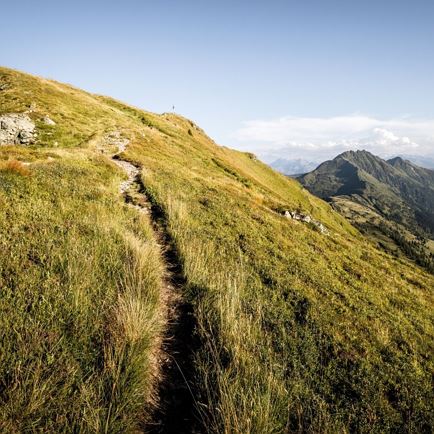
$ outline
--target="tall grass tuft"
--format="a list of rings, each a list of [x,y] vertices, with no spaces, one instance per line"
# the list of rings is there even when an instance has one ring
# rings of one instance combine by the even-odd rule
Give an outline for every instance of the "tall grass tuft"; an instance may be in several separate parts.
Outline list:
[[[116,174],[105,160],[90,161],[78,157],[47,163],[34,163],[31,176],[10,176],[10,170],[0,170],[0,187],[9,194],[0,193],[0,310],[0,432],[96,432],[121,433],[133,431],[148,417],[155,403],[154,384],[158,375],[157,356],[164,320],[161,311],[160,289],[162,282],[161,256],[147,218],[126,207],[117,196]],[[6,164],[16,174],[21,164]]]
[[[202,388],[208,408],[202,410],[203,416],[212,432],[237,433],[268,433],[281,432],[281,427],[276,421],[282,418],[288,409],[279,406],[279,401],[284,401],[285,391],[283,384],[274,367],[272,354],[268,354],[270,342],[262,327],[263,318],[260,305],[249,306],[246,301],[249,278],[248,271],[240,252],[227,252],[224,247],[210,240],[204,241],[188,230],[186,204],[169,198],[167,201],[170,218],[170,229],[181,251],[184,269],[189,281],[192,299],[196,305],[196,313],[199,330],[203,346],[197,356],[196,365],[202,379]],[[264,377],[264,364],[268,364],[267,373]],[[263,344],[258,348],[258,341]]]

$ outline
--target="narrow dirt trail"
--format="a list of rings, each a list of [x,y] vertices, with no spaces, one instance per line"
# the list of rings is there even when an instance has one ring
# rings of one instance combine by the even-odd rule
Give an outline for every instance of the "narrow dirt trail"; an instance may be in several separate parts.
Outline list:
[[[156,434],[182,434],[203,432],[195,406],[195,395],[193,377],[193,354],[198,348],[198,343],[194,335],[195,321],[191,305],[183,299],[183,288],[186,283],[178,253],[168,230],[164,214],[158,205],[151,203],[146,193],[146,189],[141,178],[141,168],[123,159],[121,155],[129,143],[123,139],[118,144],[118,152],[112,156],[112,160],[127,174],[128,179],[120,184],[120,192],[127,203],[138,211],[149,215],[157,242],[160,247],[165,269],[162,288],[162,297],[167,323],[167,329],[158,355],[160,380],[157,386],[159,398],[159,404],[153,415],[151,422],[142,427],[144,432]]]

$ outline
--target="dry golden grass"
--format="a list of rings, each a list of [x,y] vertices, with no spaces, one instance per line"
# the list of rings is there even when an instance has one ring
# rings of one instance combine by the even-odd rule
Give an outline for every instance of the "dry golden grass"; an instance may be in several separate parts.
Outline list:
[[[18,160],[12,159],[13,160],[0,161],[0,171],[7,172],[14,174],[16,174],[22,176],[30,176],[31,172],[28,166]]]
[[[376,249],[342,217],[295,182],[277,174],[250,155],[217,146],[189,120],[172,114],[157,115],[65,86],[7,70],[0,70],[9,87],[0,94],[2,111],[25,111],[29,103],[28,89],[38,109],[31,114],[38,127],[39,141],[34,147],[0,149],[0,158],[32,161],[32,176],[15,176],[13,172],[0,171],[0,308],[5,314],[0,317],[0,384],[0,428],[7,432],[132,432],[153,398],[154,350],[161,339],[161,257],[148,220],[123,204],[118,188],[124,174],[98,151],[98,138],[111,131],[123,131],[132,141],[123,157],[143,166],[142,179],[153,204],[161,210],[180,257],[186,279],[185,296],[194,307],[201,347],[193,356],[199,408],[211,431],[228,433],[335,432],[430,432],[434,426],[431,376],[434,364],[433,277],[406,260],[396,259]],[[299,208],[327,226],[331,236],[322,235],[309,226],[283,218],[279,211]],[[39,121],[46,114],[56,121],[56,127],[46,127]],[[49,151],[55,160],[46,161]]]

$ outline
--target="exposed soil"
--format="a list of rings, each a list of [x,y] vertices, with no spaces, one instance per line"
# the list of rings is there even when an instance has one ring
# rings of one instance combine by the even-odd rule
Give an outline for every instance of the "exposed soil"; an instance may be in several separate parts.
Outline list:
[[[165,215],[157,204],[150,201],[141,177],[141,167],[122,159],[121,154],[127,147],[124,140],[119,145],[117,154],[112,156],[113,161],[128,175],[128,179],[120,184],[120,192],[124,197],[126,202],[141,212],[149,214],[157,242],[160,247],[165,269],[162,291],[162,297],[165,308],[165,314],[167,321],[167,327],[162,346],[157,356],[160,368],[158,388],[159,404],[155,410],[151,421],[142,427],[144,432],[159,434],[170,434],[199,433],[205,431],[201,426],[196,404],[197,395],[195,391],[193,376],[193,357],[198,348],[198,341],[195,335],[195,320],[192,310],[192,306],[183,298],[183,290],[185,286],[185,280],[179,255],[167,228]]]

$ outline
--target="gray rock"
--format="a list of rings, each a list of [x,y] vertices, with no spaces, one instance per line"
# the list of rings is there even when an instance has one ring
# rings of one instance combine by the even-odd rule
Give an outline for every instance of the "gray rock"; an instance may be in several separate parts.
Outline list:
[[[0,115],[0,145],[17,144],[27,145],[34,143],[36,134],[35,131],[35,125],[27,114],[8,114]]]
[[[19,142],[22,144],[31,144],[34,138],[34,134],[30,132],[25,130],[21,130],[18,135]]]
[[[300,220],[304,222],[309,223],[313,222],[312,218],[310,217],[312,216],[306,215],[300,215]]]
[[[319,231],[323,234],[328,235],[329,233],[328,229],[321,223],[319,222],[317,222],[317,225],[316,225]]]
[[[53,126],[57,124],[49,117],[47,116],[44,116],[42,120],[46,125]]]
[[[104,145],[115,146],[118,148],[118,153],[124,152],[125,151],[128,144],[129,144],[130,140],[124,137],[122,137],[122,134],[118,131],[114,131],[109,133],[104,136]]]
[[[320,222],[314,219],[309,215],[300,213],[301,212],[285,210],[283,213],[284,217],[306,223],[310,224],[316,227],[320,233],[327,235],[329,234],[329,232],[327,228]]]

